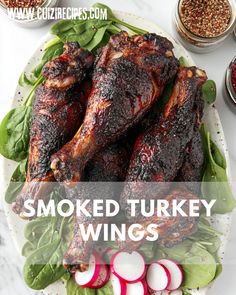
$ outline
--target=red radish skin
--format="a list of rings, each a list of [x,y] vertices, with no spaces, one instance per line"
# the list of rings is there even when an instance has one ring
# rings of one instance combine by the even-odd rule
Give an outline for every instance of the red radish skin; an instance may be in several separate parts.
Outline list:
[[[146,267],[144,258],[140,253],[136,251],[132,251],[131,253],[120,251],[113,255],[112,257],[110,265],[111,269],[111,272],[121,279],[122,280],[123,280],[127,283],[135,283],[142,280],[145,276],[146,272]]]
[[[94,252],[91,256],[90,258],[88,270],[84,271],[85,272],[77,271],[76,270],[74,277],[75,281],[79,286],[84,287],[88,287],[92,285],[97,279],[99,275],[101,266],[101,261],[99,256],[97,252]]]
[[[144,280],[139,282],[131,284],[126,284],[127,288],[126,295],[146,295],[148,294],[147,285],[145,281]]]
[[[183,271],[180,265],[176,262],[172,260],[168,259],[162,259],[157,262],[165,266],[168,270],[170,274],[170,281],[166,289],[170,291],[174,291],[178,289],[181,285],[183,281]]]
[[[148,287],[149,288],[151,293],[157,292],[158,291],[162,291],[166,289],[169,284],[170,280],[170,274],[166,267],[163,265],[159,263],[155,262],[150,265],[148,269],[146,278]]]
[[[126,295],[127,290],[127,286],[125,282],[120,279],[113,274],[111,274],[110,277],[110,281],[113,288],[113,295]]]
[[[102,266],[101,264],[100,272],[96,281],[90,286],[88,287],[92,288],[97,289],[101,288],[108,282],[110,275],[109,269],[108,269],[107,265],[103,264]]]

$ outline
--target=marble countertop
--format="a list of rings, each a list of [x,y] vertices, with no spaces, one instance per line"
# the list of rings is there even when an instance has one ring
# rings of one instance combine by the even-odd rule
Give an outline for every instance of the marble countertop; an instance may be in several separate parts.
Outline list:
[[[40,38],[46,34],[51,24],[35,29],[27,29],[18,27],[8,20],[6,16],[0,13],[0,34],[1,38],[0,55],[0,63],[1,67],[0,74],[0,120],[10,107],[12,95],[19,76],[23,68],[39,42]],[[228,146],[233,181],[236,181],[236,134],[235,130],[236,122],[236,106],[230,105],[224,91],[224,76],[225,70],[230,61],[236,53],[236,43],[232,36],[226,40],[223,46],[212,53],[202,55],[196,54],[191,54],[198,66],[206,70],[210,78],[216,81],[218,88],[218,95],[216,105],[220,115]],[[1,203],[0,210],[0,295],[20,295],[41,294],[41,292],[33,292],[26,287],[22,279],[22,261],[20,256],[15,248],[12,240],[9,234],[9,230],[6,222]],[[121,0],[117,1],[113,0],[100,1],[115,9],[125,11],[141,16],[156,23],[169,33],[172,34],[172,17],[175,4],[175,0]],[[226,253],[226,258],[223,273],[210,291],[208,295],[232,295],[236,287],[236,265],[230,262],[236,259],[236,231],[233,227]],[[97,1],[85,0],[66,0],[59,3],[64,6],[88,6]],[[236,213],[233,216],[233,225],[236,225]]]

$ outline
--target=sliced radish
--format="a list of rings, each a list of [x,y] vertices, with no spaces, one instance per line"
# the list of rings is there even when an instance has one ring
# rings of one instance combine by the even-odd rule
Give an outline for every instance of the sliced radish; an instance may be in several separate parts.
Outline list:
[[[181,285],[183,281],[183,272],[181,266],[174,261],[172,260],[166,259],[162,259],[157,262],[165,266],[168,270],[170,274],[170,281],[166,289],[170,291],[173,291],[178,289]]]
[[[145,261],[143,257],[139,252],[135,251],[131,252],[132,253],[124,252],[120,251],[113,255],[111,261],[111,272],[115,274],[116,276],[125,281],[128,283],[134,283],[139,281],[143,279],[145,275],[146,270]]]
[[[113,274],[111,274],[110,277],[110,281],[113,288],[113,295],[126,295],[127,288],[126,283],[119,278]]]
[[[128,284],[127,282],[127,288],[126,295],[146,295],[148,294],[146,282],[145,281],[141,281],[139,282],[134,283],[132,284]]]
[[[98,276],[95,282],[91,285],[89,285],[90,288],[94,288],[96,289],[101,288],[108,282],[110,274],[109,270],[107,266],[108,265],[102,264],[104,265],[101,265],[100,271]]]
[[[166,289],[170,281],[170,274],[165,266],[160,264],[160,263],[155,262],[150,265],[147,272],[147,284],[151,291],[161,291]]]
[[[87,270],[83,272],[79,271],[76,271],[74,277],[76,283],[80,286],[84,287],[88,287],[92,285],[97,279],[99,275],[101,266],[101,261],[99,256],[96,252],[90,256],[90,258],[88,268]]]

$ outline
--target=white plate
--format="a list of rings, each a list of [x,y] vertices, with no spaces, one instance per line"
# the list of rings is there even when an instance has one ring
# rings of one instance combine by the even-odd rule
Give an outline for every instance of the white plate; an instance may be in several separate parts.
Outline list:
[[[184,56],[190,65],[196,65],[185,49],[163,30],[157,25],[142,18],[127,13],[116,11],[116,16],[124,21],[133,25],[144,29],[150,32],[153,32],[168,38],[173,44],[176,57]],[[229,167],[229,157],[221,123],[217,110],[212,106],[210,106],[205,109],[204,121],[211,134],[213,139],[224,154],[226,158]],[[20,252],[24,243],[24,237],[23,232],[26,222],[21,219],[11,211],[11,207],[5,203],[4,207],[11,233],[15,242],[16,246]],[[227,244],[231,221],[231,214],[227,214],[222,216],[214,216],[213,221],[215,227],[223,233],[222,238],[222,242],[219,254],[222,260],[226,244]],[[40,44],[26,66],[23,70],[29,75],[34,67],[39,63],[42,55],[42,49],[45,43],[53,37],[48,34],[41,40]],[[15,168],[16,163],[6,159],[1,159],[0,172],[4,179],[4,189],[0,189],[3,193]],[[58,294],[59,295],[66,295],[64,287],[61,282],[51,285],[46,289],[45,293],[52,295]],[[22,88],[18,85],[17,85],[12,107],[19,105],[18,101],[28,93],[28,88]],[[203,295],[207,293],[208,288],[197,290],[193,290],[191,294],[198,295]],[[228,175],[229,173],[229,168],[228,169]]]

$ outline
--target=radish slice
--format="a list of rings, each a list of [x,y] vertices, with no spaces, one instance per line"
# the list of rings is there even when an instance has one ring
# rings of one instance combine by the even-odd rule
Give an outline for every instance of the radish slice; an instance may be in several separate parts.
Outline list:
[[[170,275],[167,269],[164,265],[158,264],[160,263],[155,262],[150,265],[147,272],[147,282],[148,286],[151,290],[152,291],[161,291],[166,289],[170,281]]]
[[[100,271],[98,277],[95,282],[91,285],[89,285],[90,288],[94,288],[96,289],[101,288],[108,282],[110,274],[108,269],[107,265],[103,264],[104,265],[101,265]]]
[[[126,295],[127,288],[126,283],[117,277],[113,274],[111,274],[110,277],[110,281],[113,288],[113,295]]]
[[[96,252],[90,256],[89,265],[87,270],[83,272],[79,271],[76,271],[74,277],[75,281],[79,286],[86,287],[91,286],[97,279],[99,275],[101,266],[101,263],[99,255]]]
[[[130,253],[126,252],[119,252],[112,256],[111,263],[111,272],[115,274],[118,277],[128,283],[134,283],[143,279],[145,275],[146,270],[145,261],[143,257],[139,252],[135,251],[134,251]]]
[[[181,266],[174,261],[167,259],[162,259],[157,262],[165,266],[168,270],[170,274],[170,281],[166,289],[170,291],[173,291],[178,289],[181,285],[183,281],[183,272]]]
[[[148,294],[146,282],[145,281],[141,281],[133,284],[127,284],[127,288],[126,295],[146,295]]]

